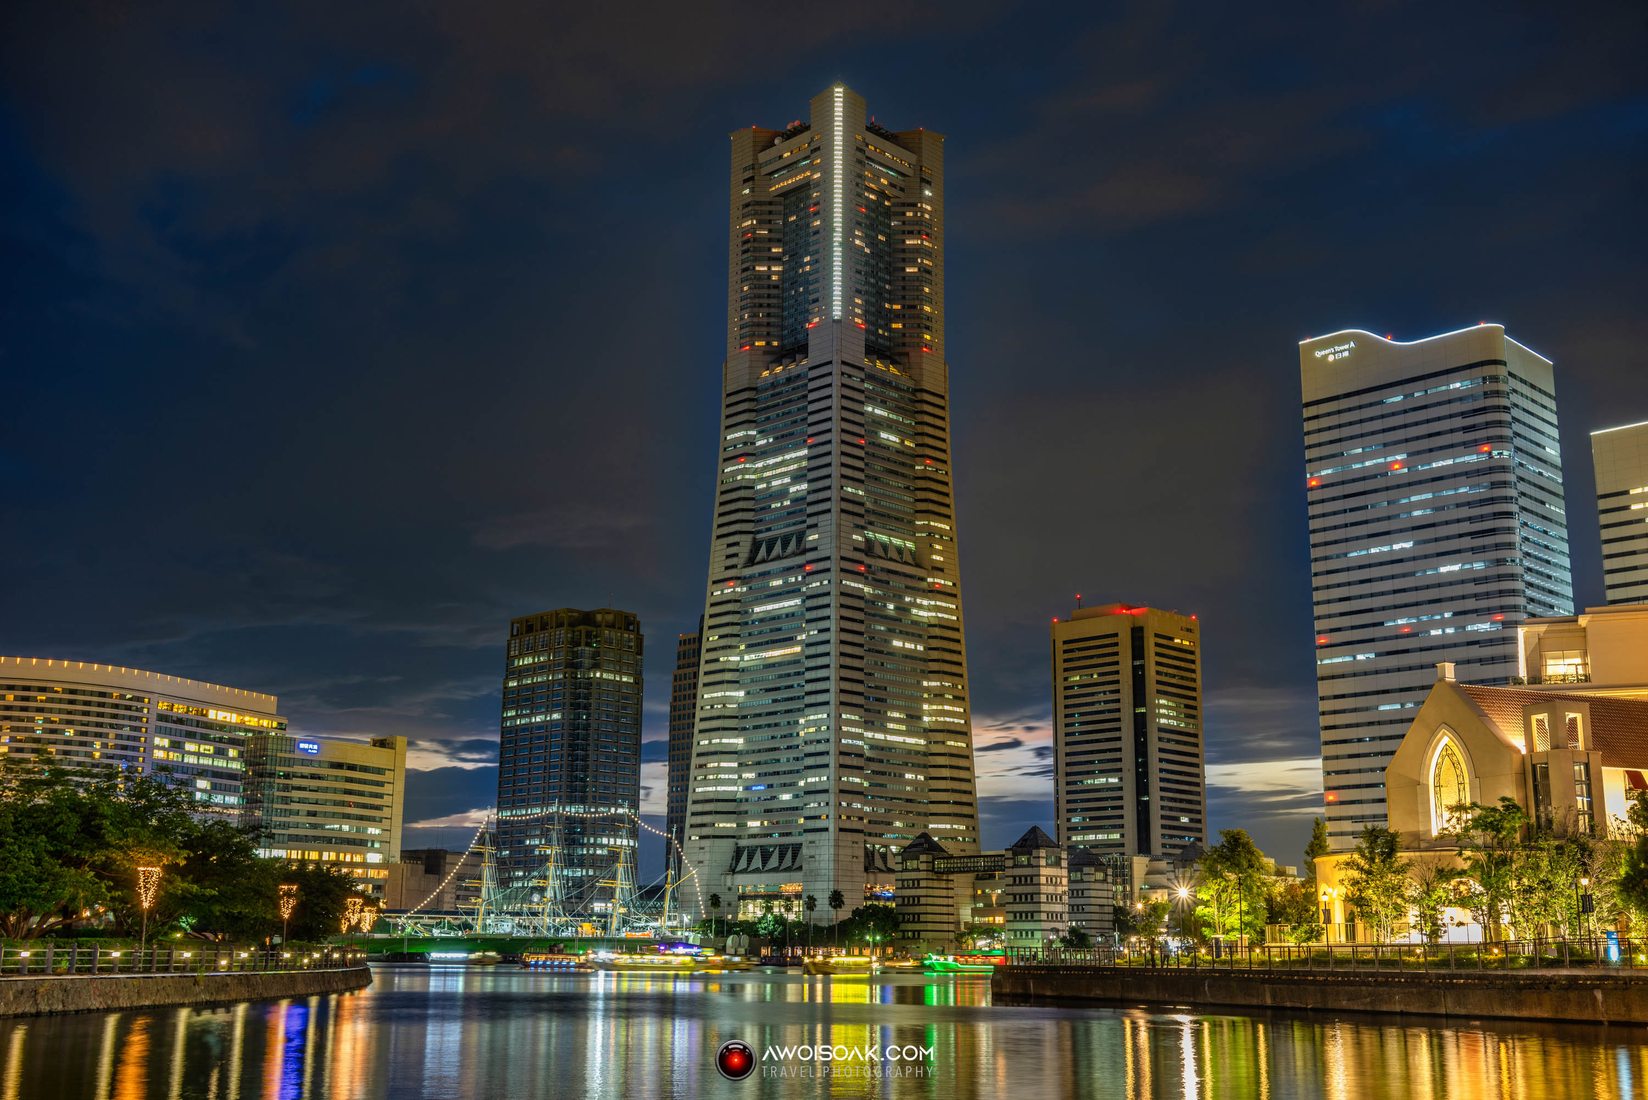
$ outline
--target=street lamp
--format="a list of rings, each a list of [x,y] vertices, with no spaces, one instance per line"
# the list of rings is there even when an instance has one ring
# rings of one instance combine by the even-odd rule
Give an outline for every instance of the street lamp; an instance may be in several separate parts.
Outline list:
[[[294,911],[297,900],[299,887],[295,884],[280,884],[279,889],[279,908],[283,923],[282,943],[285,944],[288,938],[288,930],[290,914]]]
[[[138,866],[137,871],[137,895],[142,917],[140,940],[140,961],[146,942],[147,914],[157,898],[162,872],[161,866]]]

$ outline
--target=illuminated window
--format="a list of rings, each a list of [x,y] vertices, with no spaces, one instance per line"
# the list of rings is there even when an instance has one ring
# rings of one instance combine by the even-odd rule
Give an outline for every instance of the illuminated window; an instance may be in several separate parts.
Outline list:
[[[1470,802],[1469,781],[1462,757],[1452,738],[1444,737],[1436,751],[1431,771],[1432,835],[1440,835],[1456,825],[1461,815],[1459,808]]]

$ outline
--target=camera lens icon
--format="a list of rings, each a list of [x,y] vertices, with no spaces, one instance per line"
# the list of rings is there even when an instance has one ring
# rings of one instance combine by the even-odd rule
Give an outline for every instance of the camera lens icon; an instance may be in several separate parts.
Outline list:
[[[716,1057],[716,1067],[723,1077],[732,1080],[743,1080],[752,1074],[756,1065],[755,1051],[743,1041],[734,1039],[723,1043],[718,1050]]]

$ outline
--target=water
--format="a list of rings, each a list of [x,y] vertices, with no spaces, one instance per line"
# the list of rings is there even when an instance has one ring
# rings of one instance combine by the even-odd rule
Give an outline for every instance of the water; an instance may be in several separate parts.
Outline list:
[[[867,1097],[900,1098],[1220,1097],[1445,1100],[1633,1097],[1648,1094],[1648,1032],[1642,1029],[1495,1022],[1417,1023],[1378,1018],[1103,1009],[991,1008],[987,979],[917,975],[830,978],[750,973],[688,977],[634,974],[559,975],[500,968],[377,968],[373,987],[358,993],[203,1009],[178,1008],[0,1021],[0,1100],[187,1098],[342,1100],[413,1097],[497,1100],[537,1097]],[[724,1081],[713,1064],[716,1048],[734,1037],[761,1051],[774,1045],[909,1046],[932,1049],[915,1064],[846,1062],[827,1067],[794,1059],[762,1063],[747,1081]]]

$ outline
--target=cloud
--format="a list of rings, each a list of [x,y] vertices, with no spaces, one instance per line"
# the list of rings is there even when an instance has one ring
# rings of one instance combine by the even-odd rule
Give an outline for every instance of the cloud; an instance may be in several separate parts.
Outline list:
[[[638,531],[647,526],[648,518],[637,512],[607,508],[597,504],[587,504],[498,517],[484,521],[474,533],[475,545],[494,550],[510,550],[529,547],[576,551],[609,550],[621,547]]]
[[[1021,738],[1007,738],[1007,739],[981,744],[975,744],[975,753],[993,752],[1019,748],[1026,744]]]

